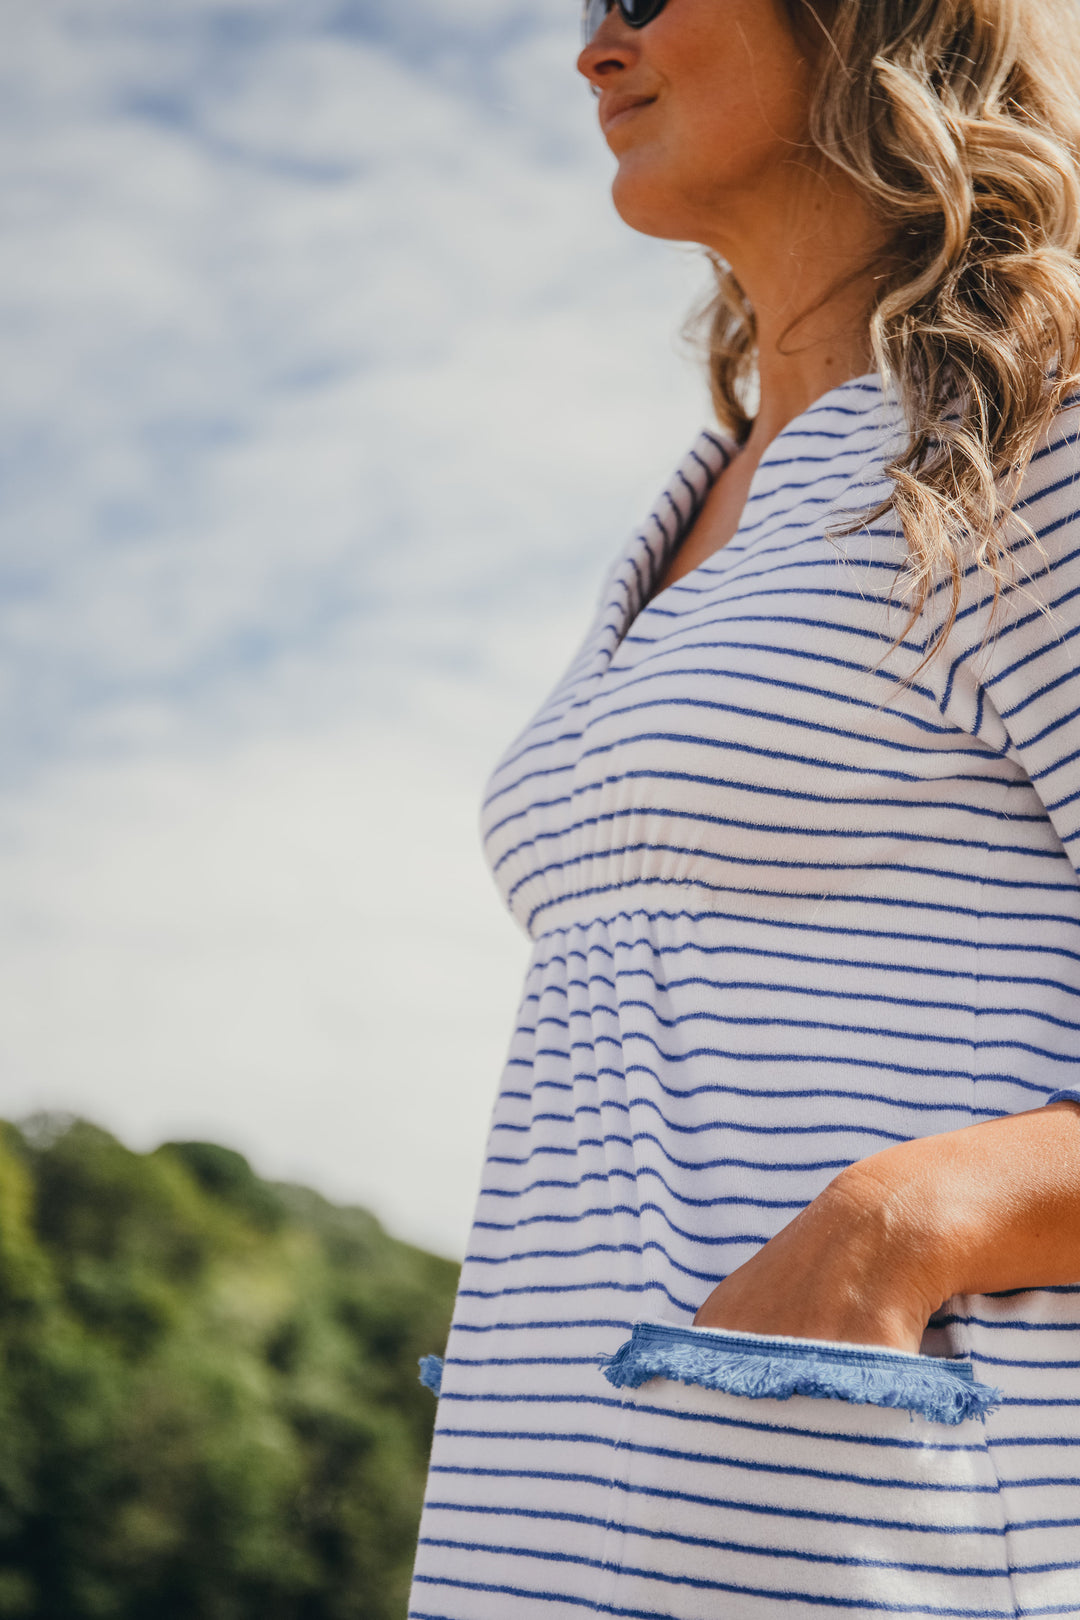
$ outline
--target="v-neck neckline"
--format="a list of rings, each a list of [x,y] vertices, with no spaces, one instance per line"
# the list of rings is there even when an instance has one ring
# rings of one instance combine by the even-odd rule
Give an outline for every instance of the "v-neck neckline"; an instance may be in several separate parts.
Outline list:
[[[614,659],[637,619],[663,596],[710,571],[718,558],[726,554],[743,530],[746,514],[759,489],[762,476],[777,458],[785,440],[805,429],[806,420],[824,409],[835,408],[839,399],[853,391],[875,396],[858,415],[868,414],[885,399],[878,372],[870,372],[832,386],[787,423],[766,446],[751,480],[737,527],[728,540],[664,590],[655,589],[674,555],[688,537],[717,479],[740,452],[738,441],[716,429],[703,428],[655,504],[647,522],[635,534],[614,577],[623,587],[623,610],[608,662]],[[649,529],[654,528],[660,540],[650,545]],[[675,520],[669,527],[661,512]]]

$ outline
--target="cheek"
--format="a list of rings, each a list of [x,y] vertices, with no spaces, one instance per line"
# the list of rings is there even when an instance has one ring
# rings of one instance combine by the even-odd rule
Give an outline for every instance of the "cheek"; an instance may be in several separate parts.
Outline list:
[[[683,83],[678,94],[670,93],[647,128],[626,132],[617,152],[618,166],[612,193],[616,209],[627,224],[648,234],[694,240],[737,194],[753,193],[770,173],[790,160],[799,143],[800,127],[789,117],[791,101],[772,108],[746,92],[746,85],[722,88],[714,78],[700,85]]]

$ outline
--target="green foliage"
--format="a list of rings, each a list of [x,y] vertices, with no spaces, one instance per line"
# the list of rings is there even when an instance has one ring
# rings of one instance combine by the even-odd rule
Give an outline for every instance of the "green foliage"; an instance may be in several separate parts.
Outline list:
[[[83,1120],[41,1118],[19,1128],[0,1123],[0,1620],[402,1620],[435,1405],[417,1381],[416,1360],[444,1344],[456,1278],[453,1264],[391,1239],[366,1211],[336,1207],[307,1189],[263,1183],[240,1155],[210,1143],[173,1143],[141,1156]]]

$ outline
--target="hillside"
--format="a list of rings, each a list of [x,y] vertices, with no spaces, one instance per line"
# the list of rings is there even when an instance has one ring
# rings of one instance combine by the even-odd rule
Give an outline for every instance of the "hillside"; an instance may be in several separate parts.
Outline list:
[[[336,1207],[309,1190],[261,1181],[240,1155],[210,1143],[175,1143],[138,1155],[86,1121],[44,1117],[18,1127],[0,1124],[0,1616],[14,1620],[402,1620],[435,1402],[417,1382],[417,1357],[443,1348],[456,1278],[453,1264],[394,1240],[364,1210]]]

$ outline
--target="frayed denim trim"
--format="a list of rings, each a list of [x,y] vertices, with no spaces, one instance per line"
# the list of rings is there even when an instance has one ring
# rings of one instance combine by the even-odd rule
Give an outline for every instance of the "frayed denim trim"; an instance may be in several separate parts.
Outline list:
[[[934,1422],[953,1425],[974,1417],[982,1418],[1000,1402],[1000,1391],[975,1381],[971,1364],[870,1347],[644,1322],[633,1325],[632,1336],[602,1367],[605,1377],[616,1387],[636,1388],[657,1376],[752,1398],[786,1399],[798,1395],[904,1409]]]
[[[419,1359],[419,1382],[433,1392],[436,1396],[440,1395],[443,1370],[443,1358],[433,1355],[427,1355]]]

